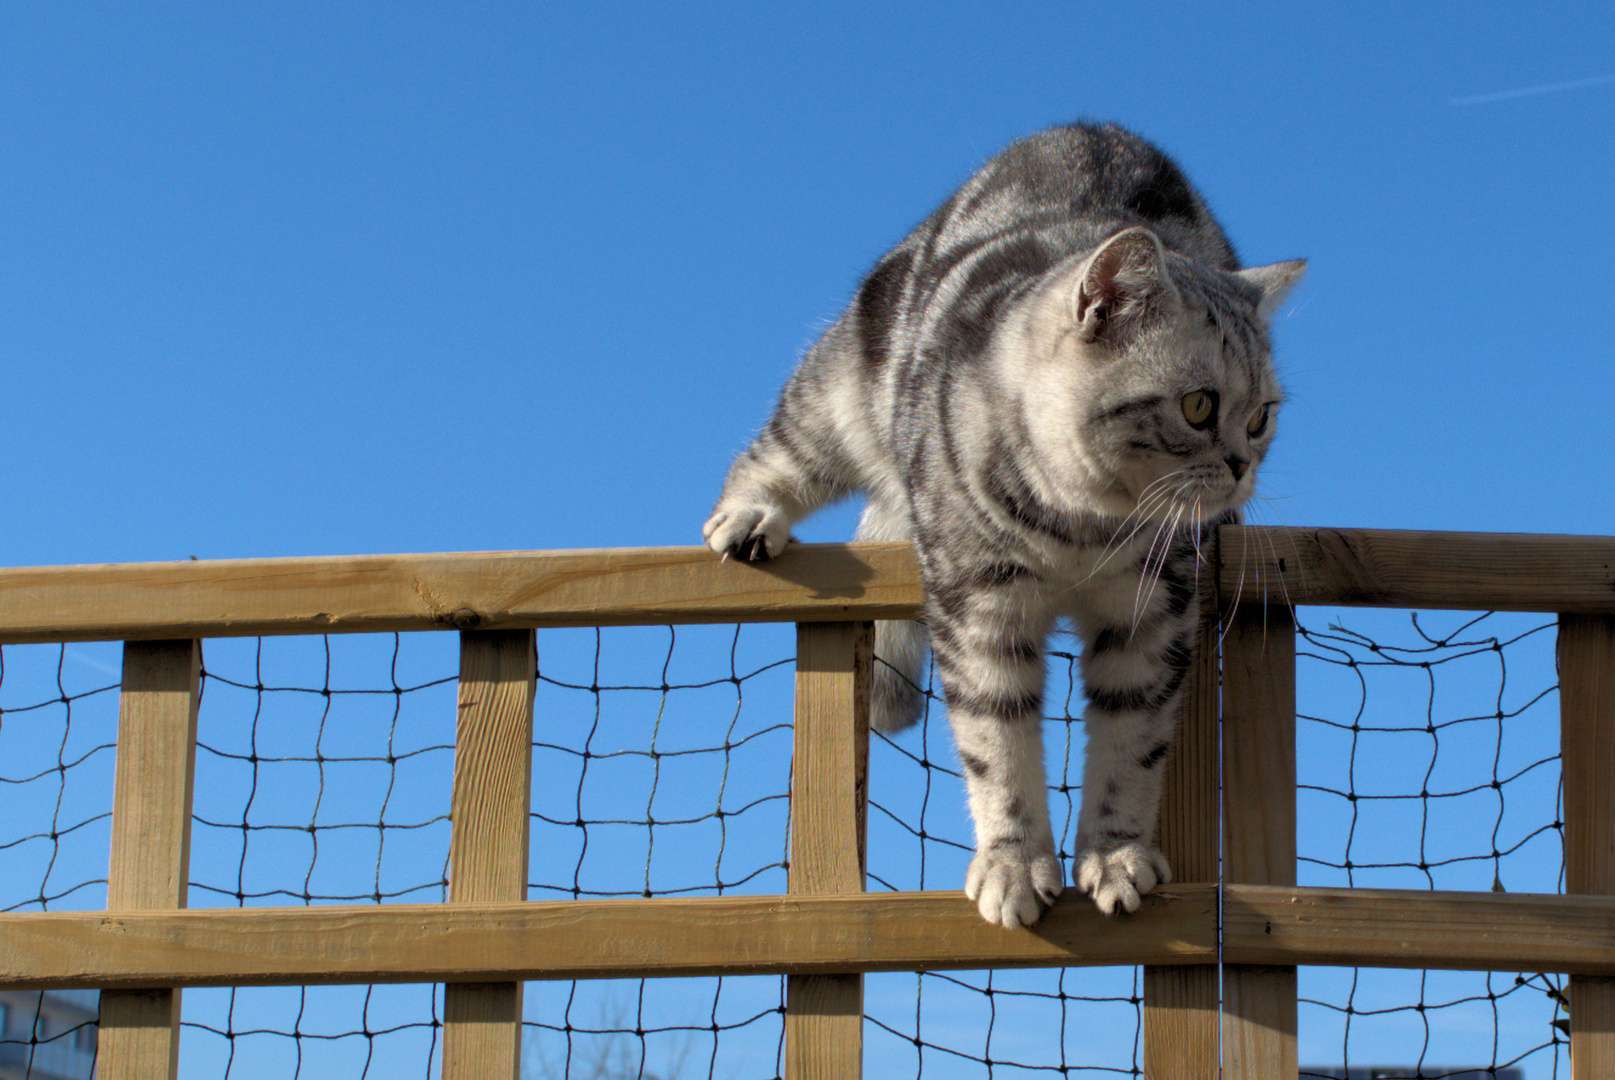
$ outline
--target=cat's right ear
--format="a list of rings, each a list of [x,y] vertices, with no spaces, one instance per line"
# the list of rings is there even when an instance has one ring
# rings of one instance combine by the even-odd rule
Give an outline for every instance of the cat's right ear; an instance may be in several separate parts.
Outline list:
[[[1258,314],[1264,318],[1270,318],[1276,311],[1300,280],[1306,267],[1306,260],[1293,260],[1237,271],[1237,275],[1254,284],[1263,292],[1258,308]]]
[[[1176,299],[1176,290],[1166,273],[1164,252],[1156,235],[1144,227],[1131,227],[1113,235],[1089,256],[1077,273],[1069,294],[1070,314],[1080,339],[1087,343],[1103,342],[1118,346],[1134,333],[1151,311]]]

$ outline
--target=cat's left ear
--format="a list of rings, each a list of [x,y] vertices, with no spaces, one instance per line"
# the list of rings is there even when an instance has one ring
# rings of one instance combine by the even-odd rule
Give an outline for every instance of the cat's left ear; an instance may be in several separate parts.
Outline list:
[[[1273,315],[1304,274],[1306,260],[1290,260],[1263,266],[1237,271],[1237,275],[1260,288],[1262,295],[1257,314],[1265,318]]]
[[[1134,335],[1150,312],[1164,310],[1179,299],[1165,270],[1165,254],[1156,235],[1144,227],[1130,227],[1111,236],[1084,261],[1069,286],[1070,314],[1082,341],[1119,345]]]

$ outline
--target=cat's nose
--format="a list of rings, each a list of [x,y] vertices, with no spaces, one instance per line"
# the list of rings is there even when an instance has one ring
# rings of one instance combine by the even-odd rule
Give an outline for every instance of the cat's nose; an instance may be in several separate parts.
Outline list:
[[[1229,455],[1225,460],[1236,481],[1243,478],[1248,469],[1250,464],[1249,460],[1238,455]]]

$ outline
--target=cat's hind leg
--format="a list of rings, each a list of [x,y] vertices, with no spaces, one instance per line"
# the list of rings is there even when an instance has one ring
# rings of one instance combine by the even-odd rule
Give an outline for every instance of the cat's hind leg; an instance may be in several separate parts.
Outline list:
[[[875,626],[873,685],[870,723],[876,730],[889,733],[908,727],[920,719],[924,704],[924,690],[921,684],[928,648],[927,632],[919,622],[906,621],[876,621]],[[907,502],[901,494],[873,494],[860,520],[855,539],[863,541],[910,541],[913,529]]]

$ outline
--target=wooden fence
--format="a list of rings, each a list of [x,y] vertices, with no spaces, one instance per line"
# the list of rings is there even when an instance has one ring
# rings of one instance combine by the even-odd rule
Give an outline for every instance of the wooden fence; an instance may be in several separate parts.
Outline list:
[[[0,570],[0,642],[125,641],[107,911],[0,915],[0,989],[101,988],[100,1080],[173,1076],[182,986],[445,982],[445,1078],[514,1076],[518,1067],[522,979],[787,973],[786,1076],[847,1078],[861,1075],[863,971],[1144,964],[1144,1064],[1153,1080],[1296,1076],[1296,964],[1569,973],[1574,1005],[1571,1058],[1575,1080],[1615,1077],[1615,539],[1300,529],[1224,528],[1159,831],[1180,883],[1158,890],[1135,915],[1107,920],[1073,890],[1030,932],[989,928],[959,892],[865,894],[863,861],[870,619],[912,616],[920,596],[911,554],[903,545],[799,546],[767,566],[720,563],[702,549],[672,549],[235,561]],[[1295,786],[1293,604],[1546,611],[1558,614],[1566,896],[1295,887],[1295,800],[1272,797]],[[535,627],[751,621],[797,622],[798,664],[789,895],[529,903],[525,897]],[[448,903],[348,907],[185,909],[201,637],[425,630],[460,630],[462,639]]]

